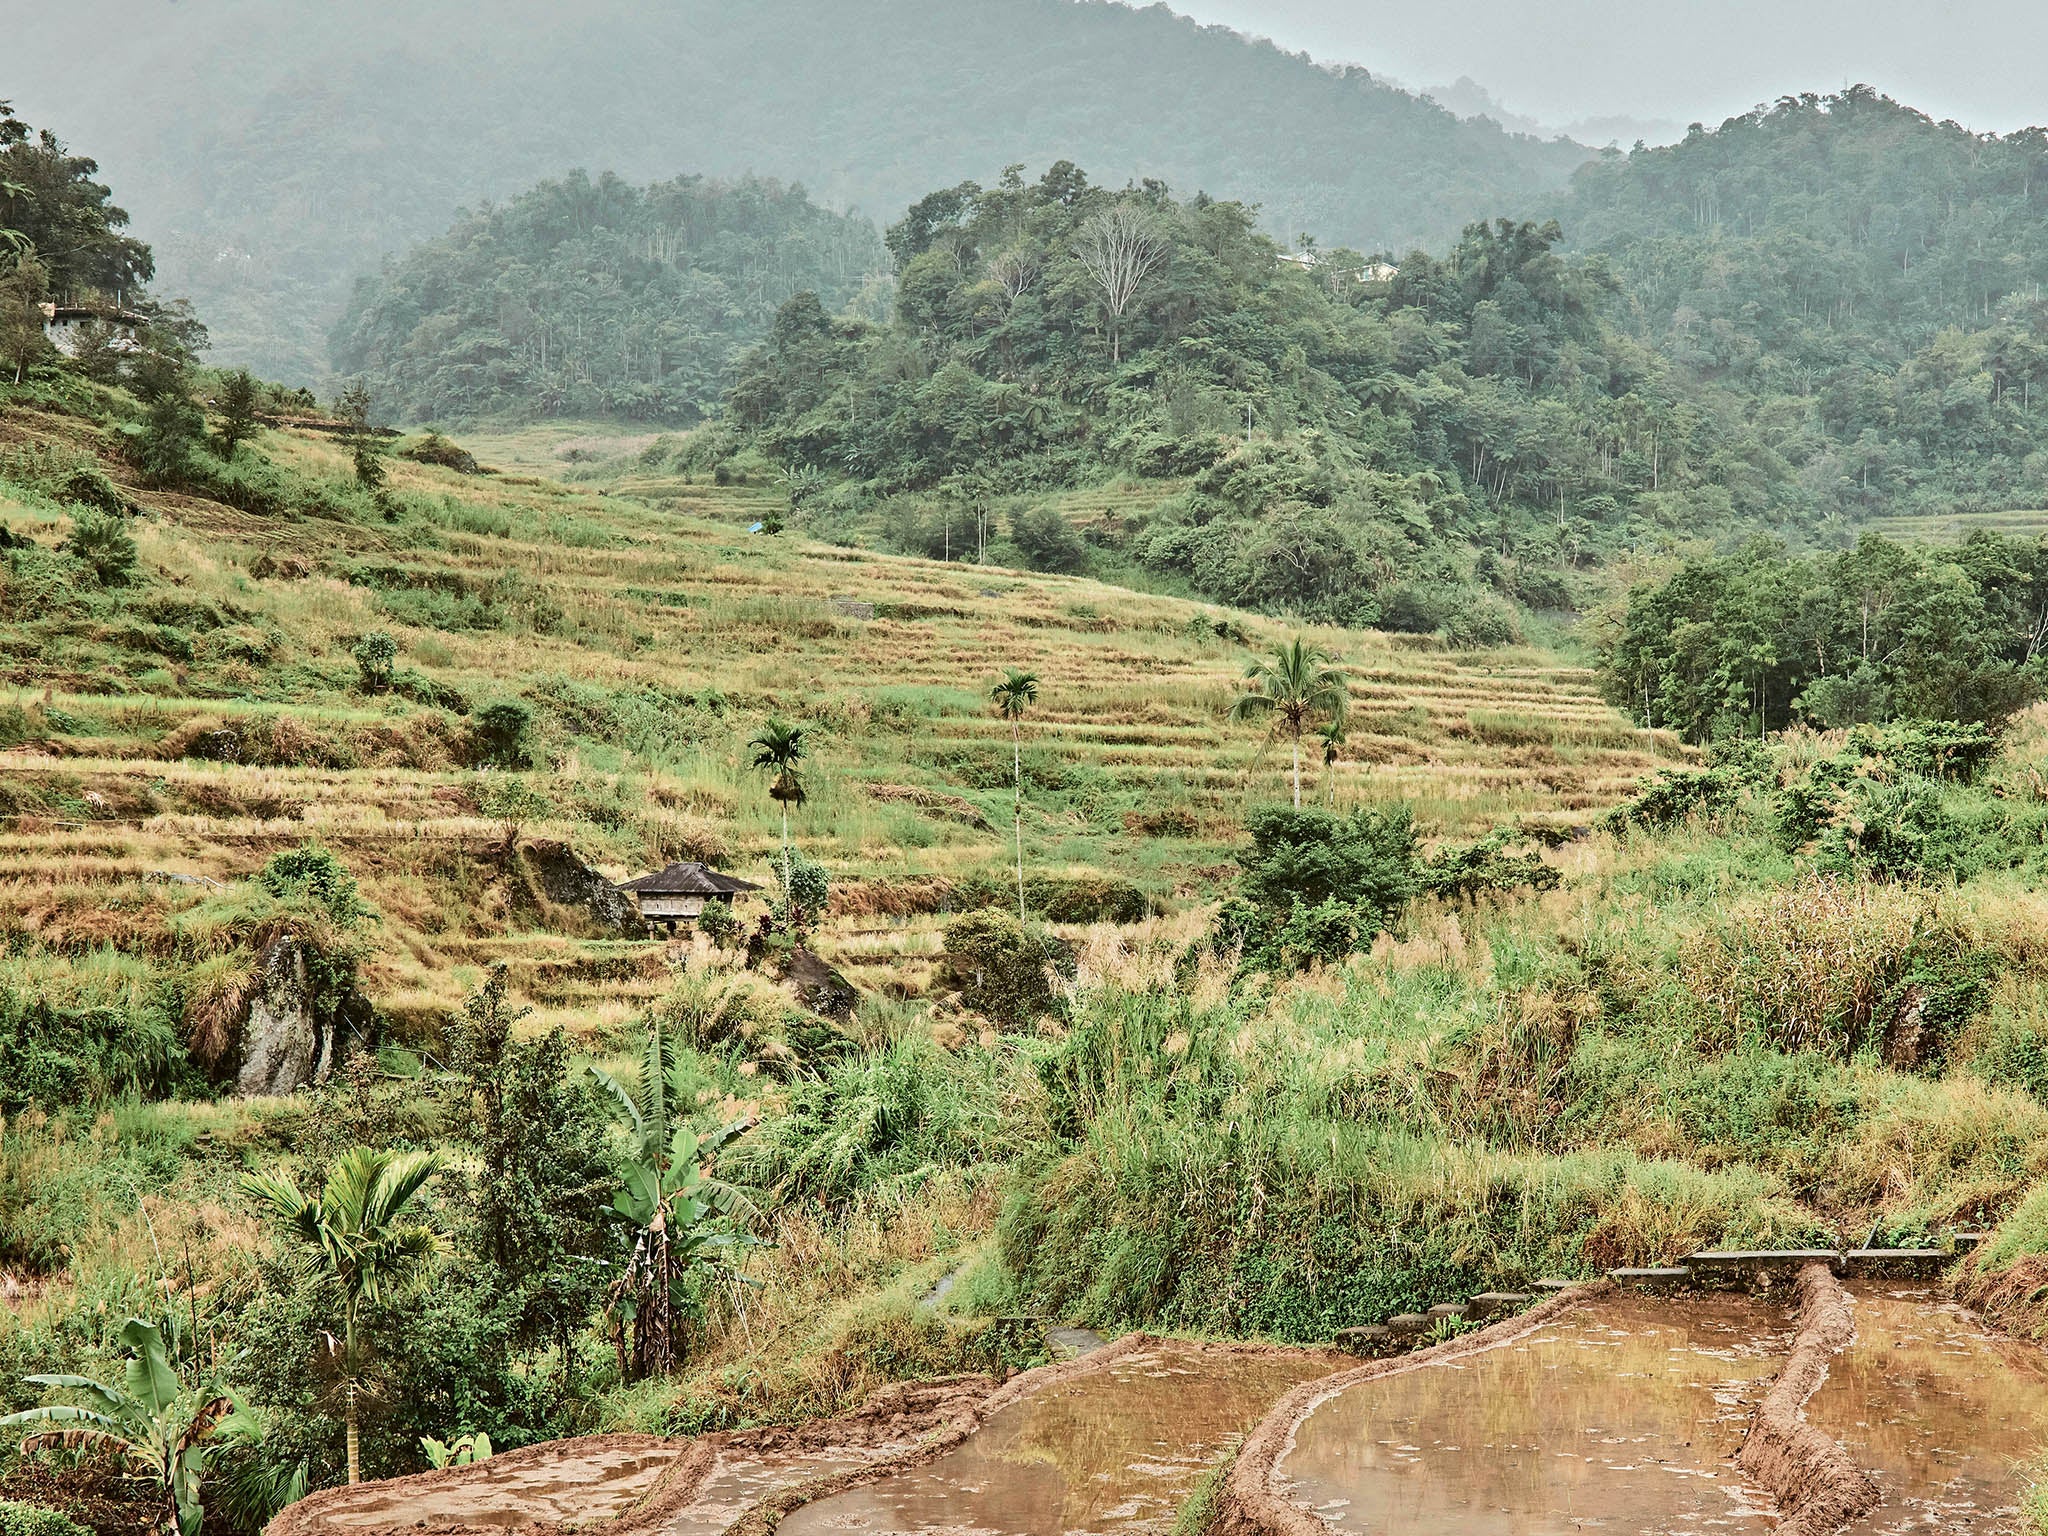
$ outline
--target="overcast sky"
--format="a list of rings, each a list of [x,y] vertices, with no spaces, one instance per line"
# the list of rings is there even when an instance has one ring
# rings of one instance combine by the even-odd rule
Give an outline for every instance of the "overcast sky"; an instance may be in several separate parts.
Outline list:
[[[1420,88],[1469,75],[1508,108],[1553,124],[1609,114],[1712,123],[1780,95],[1864,81],[1917,108],[1985,131],[2048,123],[2048,0],[1717,0],[1713,3],[1647,3],[1641,0],[1225,0],[1168,0],[1175,10],[1265,36],[1322,59],[1356,62]]]

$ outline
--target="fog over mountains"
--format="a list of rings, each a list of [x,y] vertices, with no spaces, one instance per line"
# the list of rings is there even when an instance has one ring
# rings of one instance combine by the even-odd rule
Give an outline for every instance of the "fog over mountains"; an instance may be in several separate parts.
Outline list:
[[[742,6],[683,0],[659,10],[619,0],[564,7],[549,0],[368,0],[342,9],[305,0],[80,0],[70,11],[70,32],[103,40],[88,50],[27,50],[9,63],[3,87],[23,114],[95,153],[158,254],[160,292],[191,295],[212,325],[217,357],[298,381],[325,372],[327,334],[357,273],[447,227],[457,208],[500,198],[578,166],[646,182],[686,173],[763,175],[802,183],[818,202],[886,222],[934,186],[1069,158],[1112,185],[1143,177],[1259,203],[1268,229],[1372,249],[1445,242],[1469,219],[1543,203],[1588,153],[1468,120],[1358,69],[1337,69],[1166,10],[1067,0],[779,0]]]

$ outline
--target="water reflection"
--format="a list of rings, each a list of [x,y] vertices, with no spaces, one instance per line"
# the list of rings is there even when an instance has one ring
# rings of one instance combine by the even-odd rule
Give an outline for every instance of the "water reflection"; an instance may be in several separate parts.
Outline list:
[[[2048,1445],[2048,1358],[2032,1346],[1990,1336],[1970,1313],[1925,1291],[1855,1286],[1856,1342],[1832,1363],[1828,1380],[1808,1403],[1807,1420],[1837,1438],[1875,1478],[1886,1497],[1876,1511],[1848,1529],[1859,1536],[1924,1531],[1987,1533],[2025,1530],[2017,1515],[2022,1482],[2014,1466]]]
[[[1775,1378],[1789,1344],[1789,1321],[1779,1310],[1747,1297],[1717,1296],[1671,1302],[1617,1295],[1588,1305],[1512,1345],[1360,1384],[1324,1402],[1305,1419],[1279,1469],[1284,1488],[1340,1529],[1360,1533],[1563,1536],[1586,1532],[1677,1533],[1769,1530],[1774,1523],[1770,1501],[1745,1483],[1731,1459],[1742,1443],[1754,1405]]]
[[[1017,1536],[1164,1531],[1204,1470],[1294,1384],[1332,1370],[1331,1362],[1296,1355],[1204,1353],[1190,1346],[1166,1344],[1047,1388],[1003,1410],[961,1448],[927,1465],[798,1510],[779,1526],[780,1536],[817,1536],[821,1533],[948,1532]]]

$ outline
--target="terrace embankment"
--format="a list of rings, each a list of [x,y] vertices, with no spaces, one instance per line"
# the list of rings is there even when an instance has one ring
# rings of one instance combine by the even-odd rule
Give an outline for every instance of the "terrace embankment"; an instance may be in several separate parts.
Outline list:
[[[615,1536],[703,1536],[726,1531],[951,1528],[971,1505],[977,1526],[1021,1533],[1161,1529],[1206,1467],[1289,1386],[1336,1371],[1344,1357],[1318,1350],[1170,1341],[1134,1334],[1081,1357],[1030,1370],[1001,1385],[984,1376],[893,1386],[877,1394],[860,1414],[798,1426],[671,1440],[648,1436],[598,1436],[526,1448],[478,1464],[317,1493],[277,1517],[268,1536],[351,1536],[425,1529],[444,1536],[517,1530],[536,1536],[607,1520]]]
[[[1152,1341],[1084,1374],[1043,1387],[988,1416],[978,1432],[944,1456],[808,1504],[779,1525],[780,1536],[815,1536],[844,1531],[950,1532],[968,1529],[1017,1536],[1164,1531],[1205,1470],[1223,1456],[1229,1443],[1293,1386],[1331,1375],[1343,1358],[1318,1351],[1261,1346]]]

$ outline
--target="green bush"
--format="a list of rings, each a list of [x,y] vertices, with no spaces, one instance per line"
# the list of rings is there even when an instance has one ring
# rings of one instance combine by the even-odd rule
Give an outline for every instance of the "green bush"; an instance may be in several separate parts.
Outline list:
[[[479,764],[517,770],[531,766],[528,735],[532,722],[532,712],[527,705],[516,700],[504,700],[487,705],[474,716],[471,733],[472,752]]]
[[[364,635],[352,649],[351,655],[358,665],[362,688],[368,692],[383,692],[391,687],[398,648],[396,641],[388,632],[377,630]]]
[[[1065,946],[1052,935],[1027,929],[1005,911],[984,910],[959,916],[947,925],[944,938],[944,969],[952,984],[959,989],[962,1005],[1007,1028],[1021,1028],[1055,1009],[1058,999],[1053,978],[1072,974],[1073,960]]]
[[[58,1511],[13,1501],[0,1501],[0,1536],[93,1536],[89,1530]]]
[[[1291,970],[1311,963],[1336,961],[1365,947],[1391,923],[1417,889],[1419,873],[1412,816],[1407,808],[1363,809],[1343,816],[1323,808],[1255,807],[1246,819],[1251,843],[1240,852],[1240,894],[1222,909],[1209,941],[1218,954],[1237,948],[1246,967]]]
[[[281,900],[307,899],[324,908],[339,928],[352,928],[368,914],[355,879],[338,857],[315,842],[273,854],[257,877],[260,886]]]
[[[82,511],[75,516],[71,532],[64,545],[65,550],[89,568],[100,585],[107,587],[123,585],[130,578],[137,560],[137,548],[121,514],[95,511]]]
[[[1483,894],[1501,894],[1525,888],[1540,891],[1554,889],[1562,882],[1560,872],[1534,852],[1518,854],[1507,851],[1518,838],[1514,831],[1502,830],[1471,844],[1448,848],[1429,858],[1419,871],[1418,884],[1426,892],[1453,899],[1467,899]]]

